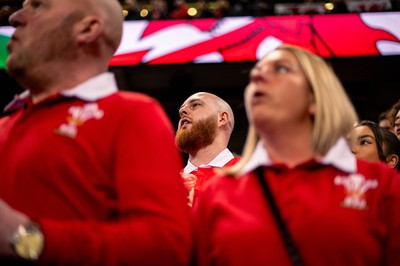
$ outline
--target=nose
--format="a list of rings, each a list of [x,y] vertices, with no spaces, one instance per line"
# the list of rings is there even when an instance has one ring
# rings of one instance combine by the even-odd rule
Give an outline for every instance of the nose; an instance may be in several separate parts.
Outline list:
[[[23,8],[22,8],[18,10],[17,11],[10,15],[9,20],[10,25],[17,27],[23,24]]]
[[[179,111],[179,114],[181,118],[183,115],[187,115],[188,113],[187,107],[185,106],[186,107],[181,107]]]
[[[256,66],[258,67],[255,67],[251,70],[250,75],[250,81],[255,82],[262,80],[263,78],[262,72],[266,70],[261,68],[262,67]]]
[[[250,78],[254,78],[253,77],[260,74],[260,67],[255,67],[251,70],[250,74]]]

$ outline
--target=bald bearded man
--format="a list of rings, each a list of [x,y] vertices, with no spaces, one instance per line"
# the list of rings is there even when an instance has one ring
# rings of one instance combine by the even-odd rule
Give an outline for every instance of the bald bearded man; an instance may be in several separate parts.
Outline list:
[[[188,192],[188,205],[193,206],[204,184],[215,175],[213,168],[233,165],[241,158],[235,157],[227,147],[234,127],[234,115],[232,110],[228,103],[216,95],[206,92],[200,92],[190,96],[182,105],[179,110],[180,119],[175,138],[178,148],[182,151],[188,154],[188,161],[186,167],[180,171]]]

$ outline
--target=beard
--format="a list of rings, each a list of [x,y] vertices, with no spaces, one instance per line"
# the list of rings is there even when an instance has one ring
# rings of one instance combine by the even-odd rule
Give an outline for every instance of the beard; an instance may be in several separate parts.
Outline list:
[[[175,141],[180,151],[184,152],[189,153],[196,151],[213,143],[216,135],[217,125],[217,118],[214,114],[210,116],[201,120],[193,122],[191,129],[183,129],[181,128],[177,130],[176,134]]]

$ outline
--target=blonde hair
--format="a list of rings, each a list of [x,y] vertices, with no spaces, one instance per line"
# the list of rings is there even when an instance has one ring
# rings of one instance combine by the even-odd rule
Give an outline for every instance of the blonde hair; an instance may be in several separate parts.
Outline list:
[[[313,123],[312,142],[315,153],[319,155],[325,155],[328,151],[341,137],[348,138],[352,131],[354,123],[358,121],[358,117],[356,112],[340,81],[332,69],[322,58],[303,49],[295,46],[285,44],[280,46],[276,49],[290,52],[296,57],[304,73],[313,94],[316,108]],[[250,158],[254,150],[258,140],[258,136],[254,125],[250,124],[245,146],[244,145],[242,160],[233,166],[224,169],[224,174],[235,175],[240,171]]]

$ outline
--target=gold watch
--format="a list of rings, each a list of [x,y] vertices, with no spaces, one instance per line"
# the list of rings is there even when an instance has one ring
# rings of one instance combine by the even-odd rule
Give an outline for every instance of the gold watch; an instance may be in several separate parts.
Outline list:
[[[38,225],[32,222],[27,223],[29,224],[23,225],[19,225],[18,229],[14,234],[11,240],[11,244],[16,254],[20,257],[27,260],[34,261],[38,260],[39,257],[42,252],[44,244],[44,237]]]

